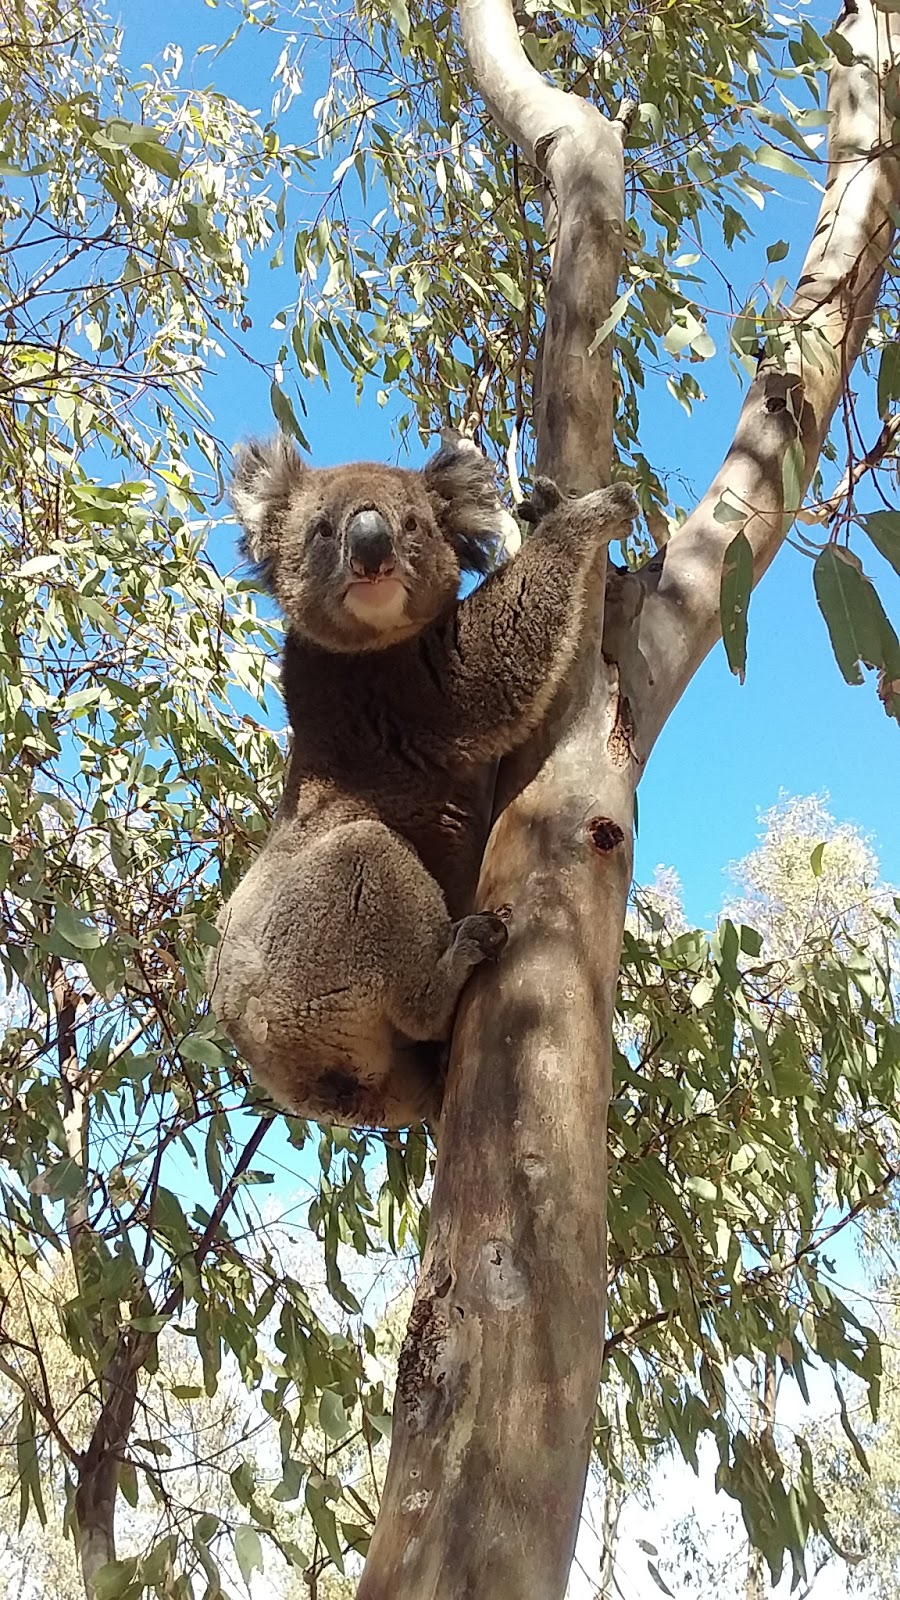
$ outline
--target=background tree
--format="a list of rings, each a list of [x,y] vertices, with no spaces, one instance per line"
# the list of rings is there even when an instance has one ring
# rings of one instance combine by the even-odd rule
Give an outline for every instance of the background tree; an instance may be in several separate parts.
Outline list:
[[[827,1522],[809,1455],[749,1431],[728,1390],[735,1360],[782,1361],[801,1384],[813,1362],[878,1388],[878,1340],[830,1283],[826,1245],[895,1183],[897,1074],[890,906],[881,944],[861,930],[786,972],[749,926],[727,919],[713,936],[643,923],[627,934],[617,998],[635,783],[666,712],[724,622],[730,661],[741,668],[749,577],[770,559],[806,487],[835,404],[842,421],[811,490],[816,586],[846,676],[874,664],[891,710],[897,641],[846,539],[859,526],[894,561],[898,518],[890,503],[855,520],[853,495],[896,473],[896,304],[887,259],[896,203],[894,15],[862,6],[833,30],[786,26],[760,7],[563,9],[523,20],[524,57],[503,7],[464,10],[471,57],[496,120],[482,111],[450,12],[428,6],[320,15],[316,62],[334,50],[307,150],[291,142],[303,40],[277,36],[272,120],[191,79],[174,47],[158,71],[126,72],[117,35],[95,8],[22,2],[2,22],[2,275],[0,693],[5,762],[0,872],[4,924],[2,1369],[21,1515],[39,1518],[64,1496],[89,1595],[188,1595],[201,1567],[211,1592],[277,1558],[320,1581],[327,1563],[356,1572],[376,1510],[356,1466],[377,1481],[388,1422],[378,1340],[386,1303],[379,1267],[433,1241],[399,1372],[399,1442],[366,1586],[403,1600],[395,1555],[419,1600],[440,1568],[442,1592],[562,1592],[590,1445],[607,1452],[611,1426],[594,1404],[603,1326],[603,1127],[614,997],[618,1005],[607,1359],[635,1448],[646,1454],[662,1437],[690,1461],[707,1436],[755,1543],[778,1572]],[[232,545],[215,518],[223,465],[201,386],[210,368],[244,359],[251,258],[277,264],[288,239],[298,279],[266,375],[276,419],[300,435],[306,386],[337,363],[398,406],[400,432],[462,422],[504,461],[514,496],[536,459],[574,489],[614,470],[636,482],[659,552],[639,533],[610,582],[596,693],[495,832],[483,894],[515,902],[518,934],[490,996],[480,985],[465,1012],[440,1169],[428,1209],[429,1149],[420,1130],[397,1141],[270,1121],[207,1013],[201,972],[215,908],[269,824],[283,767],[270,696],[277,631],[229,569]],[[643,386],[658,376],[690,407],[711,349],[703,229],[731,244],[750,232],[746,213],[792,166],[827,177],[822,220],[794,302],[777,279],[726,308],[735,357],[754,372],[734,450],[702,507],[686,519],[653,467],[640,426]],[[161,1371],[198,1381],[209,1403],[239,1375],[270,1438],[242,1451],[216,1526],[181,1501],[148,1415]],[[320,1242],[326,1285],[316,1296],[256,1194],[286,1158],[301,1175],[303,1218]],[[48,1279],[72,1286],[49,1304],[69,1360],[45,1361]],[[501,778],[501,801],[540,765],[535,751]],[[279,21],[250,7],[231,48]],[[857,402],[848,372],[859,350],[871,385]],[[816,129],[829,132],[833,164],[822,167]],[[830,115],[820,105],[821,71],[832,73]],[[519,1486],[492,1509],[504,1472]]]

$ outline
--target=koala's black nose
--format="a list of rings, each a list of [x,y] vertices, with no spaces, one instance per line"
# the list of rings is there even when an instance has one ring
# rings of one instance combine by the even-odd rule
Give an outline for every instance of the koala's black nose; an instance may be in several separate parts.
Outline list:
[[[372,507],[356,512],[347,527],[347,546],[351,568],[360,577],[371,577],[386,576],[394,570],[395,556],[389,526],[379,512]]]

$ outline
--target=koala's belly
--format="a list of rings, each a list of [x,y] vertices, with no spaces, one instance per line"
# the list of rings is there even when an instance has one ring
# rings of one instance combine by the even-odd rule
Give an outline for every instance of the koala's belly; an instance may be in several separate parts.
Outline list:
[[[328,781],[303,775],[298,751],[288,775],[278,827],[302,827],[306,838],[323,837],[356,818],[377,819],[410,846],[442,890],[450,916],[454,921],[472,911],[485,842],[489,831],[495,770],[492,766],[443,769],[423,762],[412,768],[382,751],[378,761],[371,752],[361,771],[337,771]]]

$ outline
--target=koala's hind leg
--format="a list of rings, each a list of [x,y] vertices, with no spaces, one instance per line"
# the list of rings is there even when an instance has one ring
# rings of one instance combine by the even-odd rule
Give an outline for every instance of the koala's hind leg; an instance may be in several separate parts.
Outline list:
[[[414,974],[404,972],[394,994],[390,1018],[399,1031],[416,1040],[443,1039],[448,1035],[459,994],[472,970],[484,961],[497,959],[508,938],[505,922],[495,913],[486,912],[469,915],[450,927],[450,938],[430,972],[421,969]]]
[[[291,825],[277,830],[222,914],[222,940],[211,966],[213,1005],[255,1074],[281,1104],[320,1120],[400,1127],[431,1112],[428,1082],[434,1063],[415,1043],[446,1039],[460,992],[474,966],[499,954],[507,935],[501,917],[482,912],[451,923],[441,889],[406,843],[378,821],[360,819],[311,837]]]
[[[400,1034],[417,1042],[447,1038],[461,989],[473,969],[483,961],[496,958],[507,941],[504,920],[492,913],[476,913],[451,924],[441,889],[409,846],[382,823],[362,821],[335,828],[325,846],[335,870],[327,873],[332,908],[341,884],[348,901],[350,943],[359,984],[376,998],[386,1020]]]

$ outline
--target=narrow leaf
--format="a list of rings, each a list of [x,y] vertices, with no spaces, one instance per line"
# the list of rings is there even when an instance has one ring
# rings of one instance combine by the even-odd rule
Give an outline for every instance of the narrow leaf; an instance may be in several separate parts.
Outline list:
[[[250,1578],[254,1570],[263,1570],[263,1559],[260,1539],[257,1530],[249,1525],[242,1525],[235,1530],[234,1541],[235,1554],[244,1582],[249,1585]]]
[[[723,563],[720,593],[720,610],[723,640],[730,668],[742,684],[745,678],[748,610],[753,578],[753,556],[751,546],[744,532],[739,531],[726,549]]]
[[[897,641],[874,587],[862,570],[857,558],[839,546],[830,543],[815,561],[814,582],[817,599],[828,629],[836,659],[846,682],[857,685],[863,681],[859,664],[881,668],[893,678],[900,670]]]
[[[862,522],[868,537],[885,560],[900,574],[900,511],[878,511],[863,517]]]

